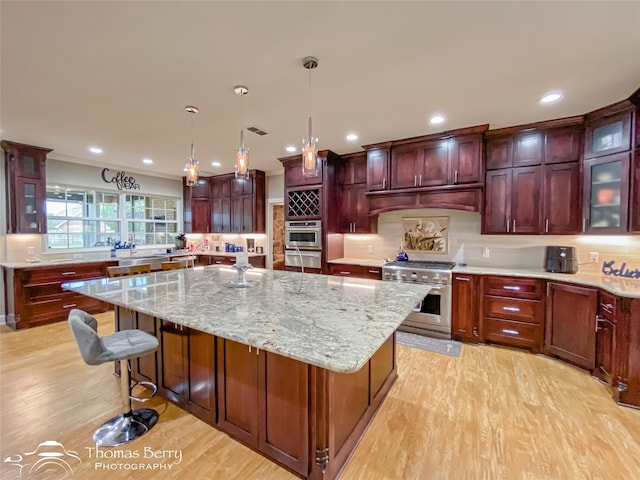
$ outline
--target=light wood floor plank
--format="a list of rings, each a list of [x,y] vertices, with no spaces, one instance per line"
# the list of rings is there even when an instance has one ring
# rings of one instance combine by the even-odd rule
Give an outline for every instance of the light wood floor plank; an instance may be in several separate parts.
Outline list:
[[[527,480],[640,479],[640,411],[614,405],[610,390],[580,370],[553,359],[504,348],[464,345],[459,358],[398,346],[399,378],[341,476],[345,480],[474,480],[523,479]],[[155,479],[288,480],[297,477],[173,405],[155,397],[150,404],[160,412],[160,423],[147,435],[127,445],[102,451],[129,450],[144,454],[145,447],[155,452],[181,450],[182,461],[163,471],[96,470],[97,463],[162,463],[168,467],[174,459],[96,459],[91,434],[102,422],[119,413],[119,382],[112,374],[112,365],[88,366],[83,363],[67,324],[61,323],[15,332],[0,327],[0,454],[1,458],[31,451],[41,442],[54,439],[80,455],[83,463],[75,468],[73,478],[146,480]],[[113,313],[98,315],[100,335],[113,332]],[[0,462],[0,479],[16,478],[16,470]]]

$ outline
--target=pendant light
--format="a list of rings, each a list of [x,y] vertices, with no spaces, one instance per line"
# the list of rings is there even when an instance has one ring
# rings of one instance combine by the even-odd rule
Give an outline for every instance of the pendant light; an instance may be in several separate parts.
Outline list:
[[[237,155],[235,169],[235,178],[244,179],[249,179],[249,148],[246,148],[244,144],[243,131],[243,96],[248,93],[248,88],[242,85],[234,86],[234,92],[240,96],[241,110],[241,114],[240,118],[241,122],[240,137],[240,145],[237,149]]]
[[[311,177],[318,175],[317,154],[317,145],[318,137],[313,137],[312,130],[311,105],[311,70],[317,68],[318,64],[317,58],[310,56],[303,58],[302,65],[309,70],[309,107],[308,130],[308,137],[303,139],[302,168],[302,173],[304,176]]]
[[[193,133],[193,115],[199,112],[198,108],[194,106],[186,106],[185,109],[190,115],[191,119],[191,143],[190,154],[187,160],[185,168],[186,174],[186,186],[193,186],[198,183],[199,163],[195,158],[194,152]]]

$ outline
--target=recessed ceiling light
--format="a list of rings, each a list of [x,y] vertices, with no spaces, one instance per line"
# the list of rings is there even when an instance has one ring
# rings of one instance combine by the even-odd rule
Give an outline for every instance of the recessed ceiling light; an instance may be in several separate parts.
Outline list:
[[[89,151],[92,153],[96,154],[100,154],[104,152],[103,151],[100,147],[91,146],[93,147],[89,147]]]
[[[144,162],[142,163],[148,164],[152,164],[154,163],[152,159],[148,158],[144,158],[142,161]]]
[[[431,117],[430,122],[432,124],[440,124],[444,122],[445,121],[445,117],[441,115],[433,115],[435,116]]]
[[[346,135],[346,139],[349,141],[354,141],[358,139],[358,135],[354,133],[353,133]]]
[[[222,164],[218,161],[214,161],[210,164],[214,167],[220,167],[221,165]]]
[[[563,98],[563,94],[560,92],[549,92],[544,95],[539,99],[539,103],[544,104],[554,103],[561,100]]]
[[[296,147],[292,146],[287,146],[286,149],[287,152],[296,152]]]

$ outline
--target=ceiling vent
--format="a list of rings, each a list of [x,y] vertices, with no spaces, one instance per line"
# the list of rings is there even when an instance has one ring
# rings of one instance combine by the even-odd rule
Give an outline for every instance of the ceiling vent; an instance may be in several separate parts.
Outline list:
[[[248,127],[247,130],[257,134],[261,136],[267,135],[267,132],[264,131],[256,127]]]

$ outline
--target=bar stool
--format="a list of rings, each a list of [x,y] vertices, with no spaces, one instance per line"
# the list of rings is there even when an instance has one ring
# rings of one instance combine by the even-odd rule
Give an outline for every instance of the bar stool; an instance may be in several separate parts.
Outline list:
[[[162,270],[167,270],[184,269],[188,266],[187,265],[186,261],[169,261],[165,262],[162,262]]]
[[[148,263],[144,264],[134,265],[129,266],[129,273],[132,274],[146,274],[151,272],[151,265]]]
[[[150,382],[139,382],[132,385],[130,379],[130,367],[129,360],[135,358],[149,354],[157,350],[159,343],[157,338],[140,330],[123,330],[110,335],[99,337],[97,333],[97,320],[89,314],[79,309],[74,309],[69,312],[68,322],[79,348],[83,360],[89,365],[96,365],[117,360],[120,361],[121,382],[122,396],[125,412],[107,421],[93,435],[94,442],[100,446],[117,446],[131,441],[143,435],[157,423],[158,417],[157,411],[148,408],[132,409],[132,399],[144,402],[149,400],[157,392],[157,387]],[[146,397],[136,397],[132,396],[132,390],[138,383],[152,388],[152,393]]]
[[[129,266],[110,266],[112,267],[107,267],[107,273],[108,277],[113,278],[125,276],[130,275],[130,270]]]

